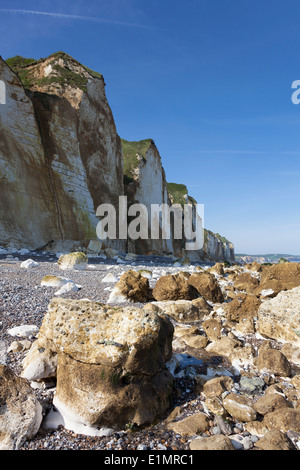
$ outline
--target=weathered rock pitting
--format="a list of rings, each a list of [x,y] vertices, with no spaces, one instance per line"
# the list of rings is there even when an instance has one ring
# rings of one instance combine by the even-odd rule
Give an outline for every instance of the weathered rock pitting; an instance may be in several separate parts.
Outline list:
[[[40,380],[49,377],[49,363],[54,364],[53,356],[57,356],[57,369],[51,369],[57,380],[54,404],[61,412],[68,426],[76,426],[77,422],[83,426],[99,428],[104,426],[119,427],[131,423],[138,425],[149,423],[166,411],[170,403],[173,378],[164,365],[171,358],[172,346],[173,326],[168,320],[154,313],[137,308],[115,308],[94,302],[57,299],[51,302],[39,332],[38,340],[29,352],[24,364],[23,376],[30,380]]]

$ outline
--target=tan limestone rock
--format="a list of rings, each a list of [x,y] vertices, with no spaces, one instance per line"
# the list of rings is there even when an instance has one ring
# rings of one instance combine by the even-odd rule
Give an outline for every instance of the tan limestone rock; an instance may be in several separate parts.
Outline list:
[[[286,263],[271,265],[273,266],[265,266],[263,269],[261,274],[260,285],[261,290],[273,289],[274,293],[278,293],[284,290],[289,290],[294,288],[300,286],[300,264],[298,263],[286,262]]]
[[[274,429],[266,432],[264,436],[259,439],[254,445],[256,449],[268,451],[274,450],[277,451],[283,451],[292,450],[293,448],[290,442],[284,434],[283,432]]]
[[[256,365],[259,370],[263,370],[276,376],[280,376],[289,377],[291,374],[291,365],[285,355],[278,350],[274,349],[262,349],[264,350],[259,350],[259,354],[256,360]]]
[[[195,439],[190,442],[190,449],[193,451],[199,451],[203,450],[212,451],[224,451],[229,450],[231,451],[235,449],[229,437],[221,435],[215,435],[217,436],[212,436],[205,438],[199,438]]]
[[[161,276],[157,281],[155,286],[153,290],[153,295],[154,299],[158,301],[179,300],[191,300],[197,298],[199,295],[195,289],[188,282],[190,275],[189,273],[181,272],[173,275],[169,274],[170,275]]]
[[[168,429],[173,431],[176,433],[183,435],[192,436],[204,432],[209,429],[209,421],[207,417],[203,412],[199,412],[185,418],[179,421],[173,422],[168,424]]]
[[[232,322],[239,322],[245,318],[253,317],[257,316],[258,309],[262,302],[255,296],[251,294],[240,293],[235,296],[233,300],[226,304],[224,307],[228,320]]]
[[[285,407],[277,409],[276,410],[265,415],[263,420],[263,424],[270,430],[276,429],[284,433],[284,432],[291,431],[300,432],[300,409],[294,409]]]
[[[208,319],[204,321],[203,320],[202,326],[206,334],[210,341],[215,341],[222,338],[221,337],[222,323],[219,319]]]
[[[0,450],[18,450],[26,440],[33,438],[38,431],[42,421],[42,407],[35,395],[34,391],[27,380],[18,376],[8,367],[0,364]]]
[[[205,300],[217,303],[220,302],[221,304],[224,300],[224,297],[220,287],[214,275],[206,272],[202,273],[194,273],[189,277],[188,281],[189,285],[198,291],[198,292]]]
[[[114,303],[130,301],[131,302],[138,302],[143,303],[149,301],[151,298],[151,290],[149,284],[149,279],[145,277],[142,273],[137,272],[133,270],[129,270],[123,274],[120,279],[116,284],[113,290],[108,299],[108,303]]]
[[[257,415],[255,409],[253,408],[253,404],[251,400],[245,396],[232,393],[228,394],[223,401],[223,406],[231,416],[239,421],[246,422],[252,421],[256,420]]]
[[[217,355],[224,356],[230,358],[234,355],[237,349],[239,349],[239,348],[241,344],[238,340],[232,339],[228,337],[224,337],[219,340],[214,341],[207,346],[206,349],[208,352],[213,353]]]
[[[283,396],[277,393],[269,393],[259,398],[253,406],[253,407],[259,414],[264,415],[271,412],[275,411],[278,408],[282,408],[286,407],[288,408],[292,408],[292,406],[290,402]]]
[[[151,422],[166,410],[170,403],[173,380],[173,376],[166,370],[166,362],[171,359],[172,347],[173,327],[169,320],[150,311],[132,307],[122,308],[115,308],[100,303],[81,300],[60,299],[56,298],[51,301],[39,332],[38,339],[29,352],[24,365],[23,375],[30,380],[42,379],[49,376],[51,356],[57,360],[55,405],[67,420],[72,416],[73,420],[87,426],[119,426],[131,422],[139,425]]]
[[[275,298],[264,301],[259,308],[258,313],[258,330],[261,335],[277,340],[277,341],[288,342],[295,346],[300,347],[300,287],[297,287],[290,290],[280,292]],[[283,263],[282,267],[290,263]]]
[[[249,273],[240,273],[236,278],[233,285],[238,290],[242,291],[246,291],[246,293],[255,293],[256,290],[259,285],[259,280],[255,277],[250,275],[252,274]]]

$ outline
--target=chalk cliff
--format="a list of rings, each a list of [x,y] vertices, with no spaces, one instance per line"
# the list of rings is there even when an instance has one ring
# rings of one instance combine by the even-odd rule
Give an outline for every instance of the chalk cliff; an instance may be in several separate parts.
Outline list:
[[[133,240],[128,238],[128,252],[145,253],[149,252],[157,254],[172,254],[174,250],[173,240],[172,236],[168,239],[151,239],[151,205],[170,204],[165,173],[159,152],[153,140],[148,139],[137,142],[130,142],[122,139],[124,177],[124,183],[125,193],[128,199],[129,206],[135,203],[143,204],[147,210],[149,223],[147,229],[149,237],[143,239]]]
[[[16,73],[0,59],[0,74],[7,84],[7,105],[1,107],[0,122],[0,163],[1,185],[0,214],[0,243],[5,244],[10,243],[37,249],[58,240],[87,242],[96,237],[95,227],[99,221],[95,214],[98,206],[103,203],[111,203],[117,207],[118,197],[123,194],[122,152],[120,139],[117,133],[112,113],[105,95],[105,84],[102,76],[87,69],[69,56],[63,53],[57,53],[43,60],[35,61],[27,66],[15,60],[12,66]]]
[[[4,61],[0,56],[0,79],[6,84],[6,104],[0,106],[0,245],[17,247],[73,250],[78,247],[87,248],[91,240],[97,240],[96,227],[100,219],[96,215],[97,207],[104,203],[111,204],[118,210],[120,196],[127,196],[129,208],[134,203],[144,204],[149,212],[151,204],[172,204],[178,196],[176,185],[168,184],[159,151],[151,139],[135,142],[121,140],[117,132],[112,112],[107,101],[103,76],[87,68],[65,53],[58,52],[44,59],[25,59],[18,56]],[[125,239],[104,242],[104,247],[113,247],[123,252],[185,255],[182,241],[174,240],[173,234],[170,239]],[[225,260],[232,261],[234,257],[233,246],[207,231],[203,249],[191,255],[191,259]],[[186,190],[186,197],[181,200],[196,203],[188,195]]]
[[[196,210],[197,200],[190,196],[186,185],[167,182],[160,154],[153,140],[147,139],[136,142],[130,142],[122,139],[125,193],[128,197],[129,205],[137,202],[146,206],[150,217],[151,204],[165,204],[172,205],[179,204],[183,207],[189,203],[192,207],[192,230],[196,231],[196,219],[201,216]],[[187,240],[182,229],[183,238],[175,240],[174,231],[171,226],[171,240],[166,240],[142,240],[128,241],[128,251],[143,253],[149,252],[160,254],[173,254],[181,258],[187,256],[192,261],[223,261],[234,262],[235,257],[233,244],[223,237],[208,230],[204,229],[202,236],[198,241],[201,248],[197,250],[186,250]],[[150,234],[150,226],[147,230]],[[202,226],[204,221],[200,221]]]

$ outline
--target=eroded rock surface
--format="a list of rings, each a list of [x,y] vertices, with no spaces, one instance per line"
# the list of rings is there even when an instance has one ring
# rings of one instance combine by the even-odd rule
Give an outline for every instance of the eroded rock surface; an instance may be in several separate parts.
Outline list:
[[[173,378],[164,365],[171,358],[172,348],[173,325],[166,319],[143,309],[126,307],[122,309],[111,308],[105,305],[93,302],[57,299],[52,301],[42,324],[37,342],[28,354],[23,374],[30,380],[42,379],[49,375],[47,363],[53,364],[53,354],[57,354],[57,386],[55,396],[55,405],[69,422],[72,415],[73,426],[76,421],[88,426],[121,426],[130,422],[139,425],[151,422],[168,408],[172,388]],[[37,366],[37,351],[40,351],[40,367]],[[36,374],[31,377],[29,372],[34,370]],[[42,371],[39,378],[36,370]]]

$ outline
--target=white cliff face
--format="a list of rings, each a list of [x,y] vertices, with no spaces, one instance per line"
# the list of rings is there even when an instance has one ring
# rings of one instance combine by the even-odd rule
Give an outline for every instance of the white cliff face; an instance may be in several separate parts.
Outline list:
[[[218,261],[222,262],[223,261],[234,262],[234,249],[233,244],[226,240],[223,240],[215,234],[207,230],[206,229],[205,233],[203,250],[201,254],[202,259],[209,261]]]
[[[159,239],[151,239],[151,215],[153,211],[152,205],[157,205],[168,204],[169,202],[165,174],[159,153],[153,142],[149,147],[144,158],[138,158],[138,165],[135,170],[135,175],[136,181],[134,194],[130,196],[132,202],[135,201],[147,207],[149,224],[148,229],[148,240],[140,240],[135,241],[130,239],[128,241],[128,251],[131,252],[147,251],[160,254],[173,253],[173,245],[172,232],[170,232],[170,237],[165,239],[160,236]],[[162,227],[161,221],[159,226]]]
[[[0,79],[6,84],[6,104],[1,105],[0,110],[0,238],[1,244],[30,247],[41,246],[51,238],[59,237],[59,232],[53,195],[40,134],[32,103],[26,94],[20,81],[0,57]]]
[[[0,77],[7,85],[7,103],[0,108],[0,173],[1,177],[0,220],[0,242],[4,245],[9,243],[33,248],[37,248],[60,241],[81,241],[83,247],[91,239],[97,239],[96,226],[99,221],[96,215],[97,207],[104,202],[116,205],[119,195],[123,194],[123,177],[121,143],[116,131],[112,113],[106,99],[104,82],[102,78],[92,76],[73,59],[49,58],[30,67],[30,76],[33,81],[29,91],[25,91],[18,77],[1,58],[0,67]],[[74,84],[56,85],[56,77],[65,73],[65,67],[78,74],[78,86]]]
[[[129,166],[129,176],[123,165],[122,144],[117,132],[112,112],[107,101],[103,77],[81,65],[75,60],[63,53],[58,53],[17,69],[18,76],[0,57],[0,80],[6,85],[6,104],[0,104],[0,245],[38,249],[36,248],[65,249],[78,251],[78,247],[86,248],[91,240],[97,240],[97,208],[102,204],[112,204],[116,210],[118,221],[119,196],[127,195],[129,204],[138,203],[146,207],[148,218],[147,236],[143,239],[105,240],[102,248],[112,248],[133,253],[184,256],[185,240],[175,240],[173,230],[163,238],[161,230],[163,224],[160,217],[160,231],[156,238],[151,234],[153,206],[171,205],[165,174],[159,152],[153,141],[127,142],[129,159],[123,159]],[[233,247],[209,232],[203,248],[187,253],[192,261],[211,260],[234,260]],[[188,202],[187,188],[180,201]],[[19,76],[27,86],[25,91]],[[124,185],[123,169],[127,179]],[[138,153],[132,144],[137,144]]]

